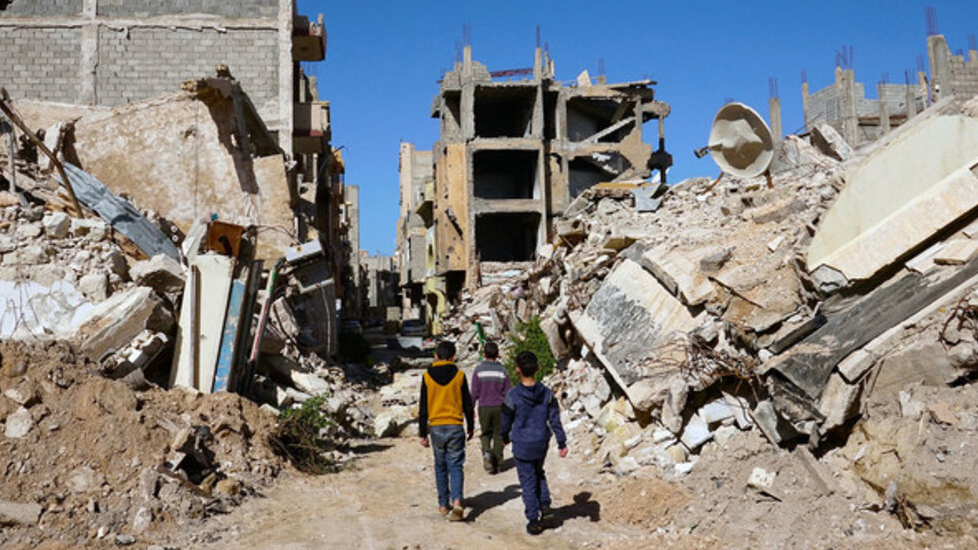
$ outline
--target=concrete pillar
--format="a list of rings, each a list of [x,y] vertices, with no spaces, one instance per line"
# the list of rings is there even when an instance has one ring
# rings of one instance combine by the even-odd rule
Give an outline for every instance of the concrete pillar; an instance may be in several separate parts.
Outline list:
[[[952,85],[952,78],[949,61],[951,54],[946,41],[943,35],[934,35],[927,38],[928,58],[929,58],[931,79],[930,84],[930,94],[931,102],[937,102],[943,97],[949,94],[953,94]]]
[[[781,115],[780,98],[773,97],[769,99],[769,113],[773,142],[776,147],[782,140],[783,133],[782,128],[782,119]]]
[[[885,84],[881,83],[877,85],[878,105],[878,109],[880,137],[890,132],[891,128],[891,124],[888,106],[886,98]]]
[[[810,131],[812,126],[810,118],[809,101],[809,85],[807,81],[803,81],[802,84],[802,96],[803,118],[805,129],[806,132]]]
[[[99,55],[99,27],[96,20],[98,0],[84,0],[82,10],[82,17],[85,21],[81,29],[81,61],[78,68],[79,84],[77,103],[85,105],[98,105],[97,86],[97,71]]]
[[[906,116],[908,120],[913,117],[917,115],[917,110],[916,99],[913,86],[907,84],[905,92],[905,100],[907,107]]]
[[[843,123],[842,121],[843,136],[852,147],[858,146],[858,114],[856,108],[856,100],[854,76],[854,71],[850,69],[846,70],[836,67],[836,89],[842,105],[842,109]]]
[[[294,24],[295,0],[279,0],[278,27],[278,53],[279,67],[278,118],[278,136],[279,146],[290,159],[293,155],[293,149],[292,145],[294,129],[293,110],[293,91],[294,73],[296,64],[292,56],[292,39]]]

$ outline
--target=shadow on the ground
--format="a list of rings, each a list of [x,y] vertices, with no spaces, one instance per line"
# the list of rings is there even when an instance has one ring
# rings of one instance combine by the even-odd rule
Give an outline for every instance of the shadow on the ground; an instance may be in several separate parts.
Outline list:
[[[498,471],[501,472],[507,471],[515,467],[515,460],[511,457],[509,458],[505,458],[499,466]]]
[[[357,455],[363,455],[371,453],[381,452],[391,448],[395,445],[391,444],[370,443],[365,443],[361,444],[352,444],[347,446],[347,449]]]
[[[473,521],[487,510],[501,505],[520,496],[519,484],[512,484],[507,486],[501,491],[485,491],[477,495],[466,498],[465,504],[470,508],[466,521]]]
[[[557,508],[553,508],[553,518],[544,521],[544,527],[554,529],[561,527],[566,520],[578,518],[587,518],[592,522],[596,522],[600,521],[600,503],[592,499],[592,494],[586,491],[576,494],[573,498],[573,503],[568,505]]]

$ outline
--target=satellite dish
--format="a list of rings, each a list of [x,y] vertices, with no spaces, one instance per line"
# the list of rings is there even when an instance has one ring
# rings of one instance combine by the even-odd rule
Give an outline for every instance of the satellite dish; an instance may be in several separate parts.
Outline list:
[[[710,133],[708,147],[711,156],[723,172],[740,177],[754,177],[762,174],[769,168],[774,156],[774,146],[771,131],[760,115],[750,107],[742,103],[734,102],[723,106],[715,116]]]

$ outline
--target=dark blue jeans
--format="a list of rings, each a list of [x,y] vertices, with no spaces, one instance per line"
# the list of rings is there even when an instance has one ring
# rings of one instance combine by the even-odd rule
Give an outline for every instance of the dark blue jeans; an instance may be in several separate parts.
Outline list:
[[[550,506],[551,499],[544,469],[544,458],[533,460],[524,460],[514,457],[515,464],[520,484],[525,515],[528,521],[535,521],[540,519],[541,506]]]
[[[429,436],[434,455],[434,467],[439,506],[450,507],[456,500],[461,502],[462,498],[464,478],[463,467],[465,460],[465,450],[466,436],[462,425],[429,426]]]

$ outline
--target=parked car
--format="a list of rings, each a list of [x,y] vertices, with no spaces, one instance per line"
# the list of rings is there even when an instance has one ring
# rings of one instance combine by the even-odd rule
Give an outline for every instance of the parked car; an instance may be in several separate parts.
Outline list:
[[[342,320],[340,328],[340,332],[349,332],[359,334],[363,334],[363,329],[361,324],[359,320]]]
[[[420,337],[425,335],[426,331],[426,326],[421,320],[415,319],[410,319],[402,322],[401,329],[401,336],[416,336]]]

